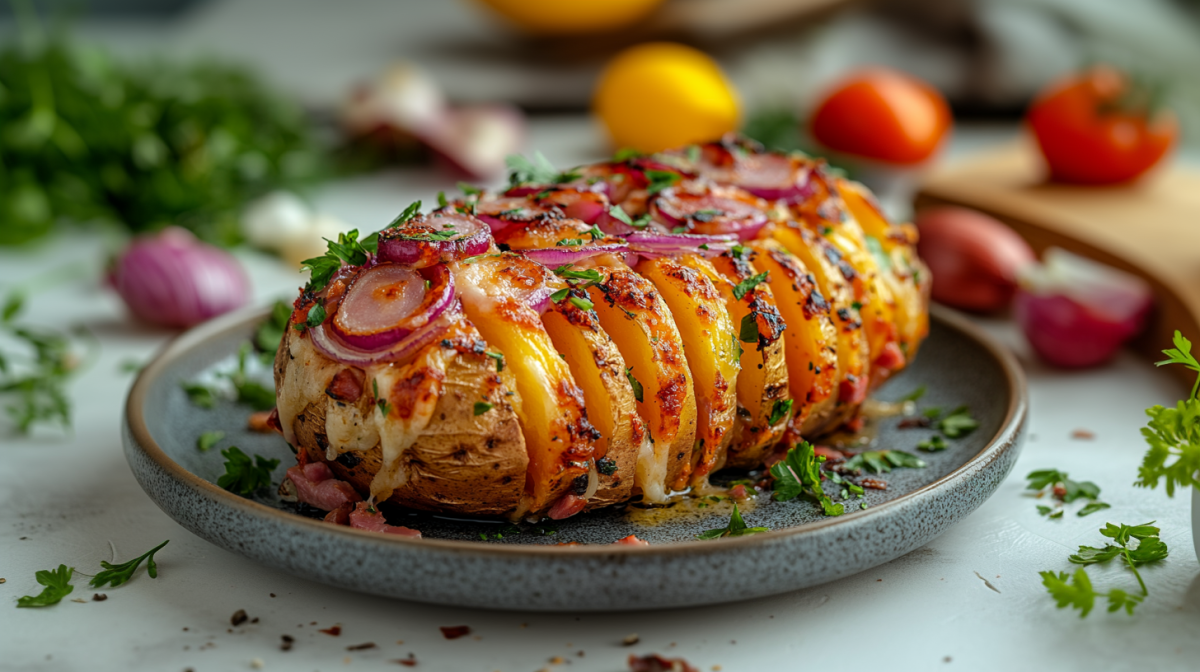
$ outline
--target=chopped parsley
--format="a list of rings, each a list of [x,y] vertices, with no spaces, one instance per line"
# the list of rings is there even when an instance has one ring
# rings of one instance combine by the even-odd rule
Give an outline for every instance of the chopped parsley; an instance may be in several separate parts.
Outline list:
[[[227,490],[245,496],[271,485],[271,473],[281,462],[277,459],[267,459],[259,455],[255,455],[253,460],[234,445],[229,448],[221,451],[221,455],[227,459],[223,466],[227,472],[218,478],[217,484]]]
[[[608,209],[608,214],[619,221],[631,226],[635,226],[633,221],[628,214],[624,211],[620,205],[613,205]]]
[[[681,180],[681,176],[674,172],[649,169],[643,172],[649,181],[647,188],[648,195],[654,195],[676,184]]]
[[[523,184],[559,184],[576,180],[582,175],[576,170],[558,171],[546,157],[539,152],[535,152],[533,161],[521,155],[509,155],[505,161],[509,171],[509,181],[511,187]]]
[[[273,304],[270,316],[259,325],[255,332],[253,339],[254,345],[261,351],[264,363],[269,363],[275,356],[281,343],[289,322],[292,310],[290,305],[282,301],[277,301]]]
[[[197,383],[185,381],[180,385],[192,404],[200,408],[211,409],[215,407],[216,397],[212,389],[204,385]]]
[[[17,608],[45,607],[56,604],[72,592],[74,587],[70,583],[75,569],[61,563],[56,570],[40,570],[35,573],[35,581],[44,587],[41,593],[35,596],[24,596],[19,598],[17,602]]]
[[[481,196],[484,190],[482,188],[476,187],[465,182],[459,181],[457,184],[458,189],[468,198]]]
[[[1070,503],[1078,499],[1097,500],[1100,492],[1100,487],[1091,481],[1084,481],[1078,482],[1070,479],[1068,473],[1053,469],[1031,471],[1025,478],[1029,481],[1026,490],[1041,491],[1048,487],[1055,488],[1054,497],[1065,503]],[[1061,486],[1061,490],[1057,490],[1057,486]]]
[[[142,562],[146,561],[147,573],[150,578],[157,578],[158,573],[154,555],[169,543],[168,539],[141,556],[124,563],[114,565],[106,561],[101,561],[102,571],[96,574],[89,583],[90,587],[98,588],[107,585],[117,587],[130,580],[135,572]]]
[[[584,244],[584,240],[580,238],[570,238],[566,239],[563,239],[556,242],[556,246],[580,246]]]
[[[790,399],[784,400],[775,400],[769,418],[769,422],[772,426],[781,420],[790,415],[794,404],[794,400]]]
[[[586,311],[591,310],[594,306],[593,302],[587,299],[571,296],[568,300],[571,304],[580,309]]]
[[[645,156],[642,152],[630,147],[619,148],[613,155],[612,160],[614,162],[624,162],[633,159]]]
[[[968,406],[960,406],[938,421],[938,427],[947,438],[959,438],[968,434],[977,428],[979,424],[969,413]]]
[[[908,394],[902,397],[898,401],[900,402],[911,401],[915,402],[921,399],[927,392],[927,386],[921,385]]]
[[[672,228],[671,233],[678,234],[687,233],[688,229],[686,226],[677,226]]]
[[[787,451],[783,460],[779,461],[770,468],[770,473],[774,477],[773,488],[773,498],[778,501],[790,501],[802,495],[821,504],[825,515],[836,516],[844,513],[844,504],[834,503],[830,497],[824,493],[821,483],[821,465],[826,458],[816,456],[814,447],[808,441],[802,441]]]
[[[690,218],[703,223],[711,222],[713,219],[726,215],[723,211],[716,209],[702,209],[692,214]]]
[[[936,452],[945,450],[949,447],[942,436],[935,434],[928,439],[918,442],[917,447],[920,450],[927,452]]]
[[[439,208],[446,208],[448,205],[448,201],[445,195],[445,191],[439,191],[437,197]]]
[[[1108,503],[1098,501],[1087,503],[1077,514],[1078,517],[1083,517],[1102,510],[1112,508]]]
[[[375,400],[375,404],[383,417],[385,418],[390,415],[392,408],[387,399],[380,396],[378,386],[377,379],[372,379],[372,386],[373,396]],[[496,371],[500,370],[499,363]]]
[[[79,368],[79,359],[73,351],[71,339],[65,334],[56,331],[17,324],[16,319],[25,307],[24,294],[15,291],[10,293],[0,311],[0,333],[10,337],[13,344],[21,344],[15,351],[0,351],[0,397],[10,402],[5,409],[20,433],[27,434],[32,426],[39,423],[55,423],[67,429],[71,424],[71,411],[65,388],[69,379]],[[86,334],[80,328],[77,333]]]
[[[1097,598],[1107,598],[1109,613],[1123,609],[1130,615],[1149,593],[1139,570],[1139,566],[1160,562],[1168,557],[1169,549],[1159,536],[1160,530],[1151,522],[1139,525],[1130,525],[1107,523],[1099,532],[1115,542],[1098,547],[1080,545],[1077,553],[1068,557],[1069,562],[1080,565],[1102,564],[1118,558],[1122,558],[1124,566],[1133,572],[1141,590],[1141,596],[1118,589],[1112,589],[1106,593],[1095,591],[1085,570],[1081,567],[1070,578],[1066,573],[1040,572],[1047,591],[1055,598],[1058,608],[1072,607],[1080,610],[1081,618],[1086,617],[1093,607]]]
[[[1044,571],[1039,573],[1047,590],[1054,599],[1059,609],[1070,607],[1080,610],[1080,618],[1086,617],[1094,607],[1098,598],[1105,598],[1108,602],[1107,611],[1111,613],[1124,609],[1132,617],[1135,608],[1145,598],[1119,589],[1112,589],[1107,592],[1096,592],[1084,568],[1078,568],[1073,575],[1063,572]]]
[[[874,473],[890,472],[894,468],[923,468],[927,466],[925,462],[915,455],[900,450],[880,450],[878,451],[866,451],[853,456],[844,463],[844,468],[850,470],[856,470],[864,468],[868,471]]]
[[[550,294],[550,300],[555,303],[559,303],[565,299],[566,299],[570,292],[570,287],[564,287]]]
[[[590,236],[592,239],[594,241],[601,238],[604,238],[606,234],[596,226],[594,224],[589,230],[584,232],[585,234]]]
[[[225,432],[220,430],[204,431],[197,439],[196,446],[199,451],[206,452],[212,448],[226,436]]]
[[[696,538],[700,540],[706,540],[731,536],[741,536],[770,531],[765,527],[750,527],[746,525],[741,515],[736,502],[733,503],[733,510],[729,522],[726,527],[708,530],[697,535]]]
[[[739,338],[742,342],[751,343],[757,343],[759,339],[760,334],[755,313],[751,312],[743,317],[740,324]]]
[[[632,388],[635,399],[639,402],[643,402],[643,394],[644,392],[643,387],[637,379],[632,374],[633,367],[626,368],[626,376]]]
[[[503,371],[504,367],[504,357],[503,353],[487,351],[488,352],[483,353],[488,357],[492,358],[496,360],[496,371],[499,372]]]
[[[573,264],[564,264],[553,270],[553,272],[561,277],[570,280],[579,280],[586,281],[586,286],[591,286],[596,285],[602,282],[604,278],[603,274],[594,269],[580,270],[569,270]]]
[[[735,298],[739,300],[743,299],[745,295],[761,283],[768,280],[769,275],[769,271],[763,271],[744,280],[736,284],[732,291]]]
[[[494,406],[494,404],[486,402],[480,401],[474,402],[474,415],[477,416],[481,415],[492,409]]]

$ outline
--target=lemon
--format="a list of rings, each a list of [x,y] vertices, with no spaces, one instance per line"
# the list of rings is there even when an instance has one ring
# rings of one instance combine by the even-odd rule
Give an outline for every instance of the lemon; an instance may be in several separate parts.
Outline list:
[[[513,23],[531,33],[549,35],[577,34],[607,31],[627,26],[646,15],[664,0],[477,0]]]
[[[712,140],[739,127],[739,103],[737,94],[716,63],[704,53],[682,45],[670,43],[647,43],[630,48],[617,55],[606,67],[600,78],[593,97],[593,110],[607,128],[616,147],[630,147],[643,152],[652,152],[687,144]]]

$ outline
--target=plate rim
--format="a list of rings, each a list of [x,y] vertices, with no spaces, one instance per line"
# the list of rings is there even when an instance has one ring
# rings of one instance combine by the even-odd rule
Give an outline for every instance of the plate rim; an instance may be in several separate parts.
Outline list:
[[[924,486],[877,506],[795,526],[752,535],[713,539],[701,544],[691,540],[659,543],[646,546],[603,544],[560,545],[548,544],[491,544],[465,540],[418,538],[389,535],[335,525],[289,512],[231,493],[189,471],[165,452],[150,433],[143,410],[149,390],[171,365],[203,343],[227,333],[244,329],[248,322],[264,319],[271,311],[271,305],[243,308],[193,327],[164,344],[136,378],[126,398],[124,423],[137,448],[166,474],[205,499],[258,519],[276,520],[337,539],[340,534],[360,542],[397,545],[465,555],[542,558],[561,555],[607,558],[617,555],[666,556],[707,551],[732,551],[770,545],[791,538],[884,515],[889,509],[902,507],[971,476],[972,471],[1003,456],[1007,451],[1019,449],[1018,437],[1028,415],[1028,394],[1025,374],[1014,354],[957,311],[933,303],[930,308],[930,320],[943,323],[981,345],[999,363],[1011,393],[1002,423],[985,446],[953,471]]]

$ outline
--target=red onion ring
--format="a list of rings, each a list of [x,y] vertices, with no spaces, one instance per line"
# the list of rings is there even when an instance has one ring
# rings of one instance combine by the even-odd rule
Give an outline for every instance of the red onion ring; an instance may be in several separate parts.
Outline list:
[[[629,252],[629,246],[622,244],[604,244],[578,247],[565,247],[529,249],[520,251],[525,256],[549,268],[556,268],[564,264],[573,264],[588,258],[609,253],[625,255]]]
[[[650,211],[655,218],[670,228],[683,227],[694,233],[707,234],[734,234],[742,241],[754,238],[760,229],[769,222],[765,210],[766,204],[761,201],[757,204],[748,202],[749,197],[742,192],[740,200],[736,191],[728,188],[718,188],[705,194],[697,195],[684,190],[667,189],[657,195],[650,204]],[[705,219],[696,217],[705,210],[719,213]]]
[[[580,220],[588,224],[594,224],[602,215],[606,214],[610,206],[607,196],[601,192],[580,190],[576,188],[559,188],[548,193],[538,200],[543,204],[550,204],[561,208],[566,217]]]
[[[414,268],[421,268],[483,253],[491,247],[492,239],[489,226],[472,216],[453,212],[438,212],[411,219],[399,228],[387,229],[379,234],[378,257],[381,261],[401,264]],[[455,235],[443,240],[437,238],[447,230],[452,230]]]
[[[352,366],[365,367],[384,362],[403,361],[409,359],[421,349],[438,339],[444,331],[462,318],[461,304],[455,300],[441,315],[415,330],[407,337],[397,342],[387,349],[376,351],[368,351],[353,347],[339,341],[333,333],[322,325],[307,330],[314,347],[325,356],[333,360]]]
[[[728,250],[738,242],[738,237],[730,234],[720,235],[674,234],[638,231],[627,235],[630,250],[644,257],[651,258],[681,254],[699,254],[708,258],[715,257]],[[701,249],[699,245],[705,245],[707,249]]]
[[[340,341],[352,347],[366,351],[374,351],[386,348],[403,339],[441,314],[455,299],[455,291],[453,277],[444,264],[431,267],[423,274],[396,264],[381,264],[363,272],[354,279],[339,304],[330,326]]]

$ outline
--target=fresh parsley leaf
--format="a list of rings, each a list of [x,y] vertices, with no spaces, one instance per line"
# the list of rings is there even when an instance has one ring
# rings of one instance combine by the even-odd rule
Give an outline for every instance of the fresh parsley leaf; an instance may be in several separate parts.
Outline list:
[[[579,238],[571,238],[567,239],[563,239],[556,242],[556,246],[580,246],[584,244],[583,240]]]
[[[477,416],[481,415],[492,409],[494,406],[494,404],[486,402],[479,401],[474,403],[474,415]]]
[[[889,472],[894,468],[923,468],[927,466],[925,462],[916,456],[899,450],[882,450],[878,451],[866,451],[853,456],[844,463],[844,469],[855,470],[865,468],[869,471],[875,473]]]
[[[630,147],[619,148],[613,155],[612,160],[614,162],[624,162],[628,160],[645,156],[642,152]]]
[[[1196,474],[1200,466],[1200,402],[1197,398],[1197,392],[1200,387],[1199,375],[1188,399],[1177,402],[1176,407],[1153,406],[1145,411],[1150,420],[1141,431],[1149,447],[1139,468],[1137,486],[1154,488],[1163,480],[1168,496],[1173,496],[1177,487],[1197,486]],[[1200,363],[1191,353],[1191,342],[1177,330],[1174,335],[1175,348],[1162,351],[1169,357],[1155,365],[1180,364],[1200,374]]]
[[[643,402],[643,387],[639,381],[632,374],[633,367],[626,368],[626,376],[632,388],[635,399],[639,402]]]
[[[552,293],[549,298],[555,303],[559,303],[565,299],[566,299],[570,292],[570,287],[564,287]]]
[[[1037,509],[1040,515],[1046,516],[1053,512],[1052,507],[1043,505],[1038,505]]]
[[[1122,551],[1121,547],[1111,544],[1107,544],[1102,548],[1080,545],[1077,553],[1068,557],[1068,561],[1074,564],[1085,565],[1106,562],[1118,556]]]
[[[569,270],[572,264],[565,264],[555,269],[554,273],[568,280],[584,280],[588,286],[601,283],[605,277],[599,271],[594,269],[580,270]]]
[[[821,471],[820,466],[825,458],[816,456],[814,447],[808,441],[802,441],[787,451],[784,458],[770,468],[770,474],[774,477],[773,488],[773,498],[778,501],[789,501],[802,495],[821,504],[825,514],[832,516],[841,515],[844,511],[844,505],[835,503],[824,493],[821,483]]]
[[[91,587],[98,588],[107,585],[117,587],[130,580],[137,569],[144,560],[147,564],[147,574],[152,578],[157,578],[157,565],[154,558],[155,554],[169,543],[169,539],[144,554],[127,562],[115,565],[105,561],[101,561],[101,566],[105,569],[93,577],[89,583]]]
[[[318,301],[309,309],[305,323],[308,328],[314,328],[320,326],[325,320],[327,316],[326,310],[322,302]]]
[[[6,299],[3,307],[0,311],[0,322],[9,323],[24,309],[25,297],[23,293],[19,292],[12,292]]]
[[[276,404],[275,391],[257,382],[248,380],[235,381],[236,401],[259,411],[271,410]]]
[[[533,161],[521,155],[511,155],[506,158],[506,166],[510,169],[509,180],[511,187],[523,184],[559,184],[573,181],[580,178],[581,174],[576,171],[558,171],[548,159],[539,152],[535,152]]]
[[[730,536],[741,536],[770,531],[765,527],[751,527],[747,526],[742,517],[736,502],[734,502],[730,521],[726,527],[706,531],[697,535],[697,539],[705,540]]]
[[[1053,513],[1048,516],[1049,518],[1054,519],[1060,519],[1063,517],[1065,510],[1060,508]]]
[[[584,232],[584,234],[589,235],[592,239],[594,241],[601,238],[605,238],[606,234],[596,226],[594,224],[589,230]]]
[[[568,300],[573,305],[581,310],[587,311],[592,309],[594,306],[593,302],[587,299],[571,296]]]
[[[1062,485],[1061,493],[1056,490],[1054,496],[1065,503],[1070,503],[1081,498],[1091,500],[1096,500],[1100,492],[1099,486],[1089,481],[1078,482],[1070,479],[1068,473],[1053,469],[1031,471],[1026,477],[1029,482],[1027,490],[1042,490],[1049,486]]]
[[[970,416],[968,408],[964,405],[952,411],[945,417],[938,421],[938,427],[947,438],[959,438],[968,434],[974,430],[979,426],[977,421]]]
[[[654,195],[676,184],[681,180],[681,176],[676,172],[649,169],[643,172],[649,181],[647,188],[648,195]]]
[[[4,312],[8,316],[0,320],[0,333],[9,336],[5,340],[16,346],[12,352],[0,351],[0,397],[11,402],[4,408],[20,433],[27,433],[33,425],[40,423],[55,423],[65,428],[71,425],[70,402],[66,394],[66,384],[78,368],[79,361],[74,352],[72,341],[65,333],[15,324],[24,300],[17,294],[11,294],[5,302]]]
[[[276,353],[281,343],[289,322],[292,310],[290,305],[282,301],[275,301],[270,316],[259,325],[255,332],[253,340],[255,345],[260,351],[273,357]]]
[[[722,217],[725,213],[718,209],[702,209],[691,214],[690,218],[700,222],[707,223],[718,217]]]
[[[1163,353],[1169,358],[1155,363],[1157,367],[1172,364],[1179,364],[1200,374],[1200,362],[1191,353],[1191,344],[1190,340],[1182,336],[1181,331],[1175,330],[1173,338],[1174,348],[1164,350]],[[1196,398],[1200,387],[1200,376],[1198,376],[1190,394],[1190,398]]]
[[[941,415],[942,411],[941,407],[933,406],[935,407],[928,407],[922,411],[922,416],[930,419],[931,420],[935,420]]]
[[[459,181],[457,184],[458,189],[469,198],[472,197],[477,197],[482,194],[484,190],[481,188],[476,187],[465,182]]]
[[[375,400],[375,404],[381,414],[386,418],[391,413],[391,406],[388,401],[380,396],[379,392],[377,379],[372,379],[372,385],[373,397]],[[497,370],[499,371],[499,365]]]
[[[448,201],[445,195],[445,191],[439,191],[437,195],[437,200],[439,208],[446,208],[448,205]]]
[[[748,278],[736,284],[731,292],[737,300],[743,299],[746,294],[759,284],[768,280],[769,271],[764,271]]]
[[[190,382],[182,382],[181,386],[183,390],[187,395],[190,402],[196,406],[207,409],[211,409],[215,407],[216,397],[212,389],[202,384]]]
[[[329,256],[320,256],[301,261],[301,266],[310,270],[310,277],[307,287],[310,291],[319,291],[325,287],[334,273],[342,266],[340,260]]]
[[[271,473],[281,462],[277,459],[266,459],[259,455],[255,455],[253,460],[234,445],[229,448],[221,451],[221,455],[227,459],[224,465],[225,473],[218,478],[217,484],[221,487],[234,493],[246,496],[271,485]]]
[[[1077,516],[1083,517],[1105,509],[1111,508],[1111,505],[1104,502],[1095,501],[1087,504],[1077,513]]]
[[[684,226],[678,226],[672,228],[671,233],[676,234],[687,233],[688,228]]]
[[[739,335],[739,340],[748,343],[757,343],[760,336],[755,312],[752,311],[743,317],[740,324]]]
[[[1075,564],[1085,565],[1104,563],[1120,557],[1124,560],[1126,567],[1132,571],[1141,589],[1141,596],[1130,595],[1121,591],[1110,591],[1110,612],[1123,607],[1131,614],[1134,605],[1140,602],[1148,593],[1146,585],[1138,570],[1139,566],[1161,561],[1168,556],[1168,547],[1159,537],[1160,530],[1152,522],[1139,525],[1129,525],[1108,523],[1099,531],[1102,535],[1114,540],[1115,544],[1108,544],[1103,547],[1080,546],[1077,553],[1069,556],[1068,561]],[[1114,607],[1111,595],[1118,592],[1118,605]],[[1077,578],[1082,569],[1075,572]],[[1131,546],[1135,541],[1137,546]]]
[[[608,214],[619,221],[631,226],[634,226],[634,222],[626,212],[622,208],[620,205],[613,205],[608,209]]]
[[[921,385],[908,394],[899,399],[900,402],[911,401],[915,402],[921,399],[927,392],[927,385]]]
[[[487,357],[492,358],[496,361],[496,371],[499,372],[503,371],[504,367],[504,357],[503,353],[497,352],[492,352],[488,351],[484,353]]]
[[[61,564],[54,570],[40,570],[35,573],[35,580],[45,588],[36,596],[25,596],[18,598],[17,608],[45,607],[56,604],[72,592],[74,587],[70,583],[73,576],[74,568]]]
[[[789,416],[794,404],[794,400],[790,399],[784,400],[775,400],[769,418],[769,424],[774,425],[784,418]]]
[[[196,445],[199,451],[204,452],[209,450],[225,437],[225,432],[220,430],[204,431],[197,439]]]
[[[949,446],[940,435],[933,435],[928,439],[918,442],[917,447],[920,450],[928,452],[934,452],[946,450]]]

